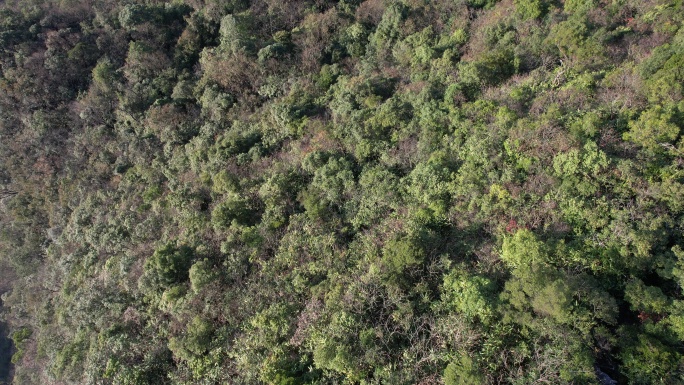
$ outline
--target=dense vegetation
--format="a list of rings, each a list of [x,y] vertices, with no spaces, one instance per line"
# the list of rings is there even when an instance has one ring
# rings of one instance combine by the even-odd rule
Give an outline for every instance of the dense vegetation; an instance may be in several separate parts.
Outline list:
[[[126,0],[8,0],[0,3],[0,280],[5,317],[13,344],[14,384],[611,384],[680,384],[684,382],[684,52],[683,0],[288,0]]]

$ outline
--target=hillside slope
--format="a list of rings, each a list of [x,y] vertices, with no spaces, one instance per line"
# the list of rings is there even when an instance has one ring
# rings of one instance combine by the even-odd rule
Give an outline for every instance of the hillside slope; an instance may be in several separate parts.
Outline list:
[[[684,382],[684,97],[684,6],[681,0],[364,0],[178,0],[174,1],[17,0],[0,3],[0,285],[4,315],[13,341],[13,384],[603,384],[680,384]]]

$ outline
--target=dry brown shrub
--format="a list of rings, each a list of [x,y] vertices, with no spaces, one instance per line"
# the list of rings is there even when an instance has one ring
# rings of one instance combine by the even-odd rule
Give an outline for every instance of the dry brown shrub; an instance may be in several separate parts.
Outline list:
[[[319,66],[325,50],[333,34],[347,23],[340,19],[334,8],[323,13],[308,14],[302,23],[304,31],[302,34],[294,36],[294,42],[300,51],[302,70],[306,72],[316,71]]]
[[[356,11],[356,19],[363,23],[374,25],[376,25],[382,20],[382,16],[385,10],[385,4],[384,0],[367,0],[358,7]]]
[[[469,40],[465,48],[465,53],[461,60],[466,61],[471,61],[490,51],[491,47],[487,44],[485,30],[490,27],[499,24],[509,24],[512,18],[515,14],[515,9],[512,0],[505,0],[496,4],[493,9],[485,11],[478,11],[470,16],[474,18],[470,26]]]
[[[255,61],[246,56],[243,52],[232,55],[220,55],[213,51],[209,51],[206,58],[202,61],[204,75],[203,82],[216,83],[233,95],[238,95],[256,93],[260,84],[261,74]]]

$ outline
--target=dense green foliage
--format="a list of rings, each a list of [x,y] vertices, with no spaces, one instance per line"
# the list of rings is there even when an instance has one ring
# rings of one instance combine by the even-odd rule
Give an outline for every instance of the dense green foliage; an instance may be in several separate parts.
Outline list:
[[[682,384],[684,379],[684,7],[682,0],[229,0],[127,0],[11,0],[0,2],[0,281],[4,317],[12,343],[14,384],[606,384],[608,376],[621,384]]]

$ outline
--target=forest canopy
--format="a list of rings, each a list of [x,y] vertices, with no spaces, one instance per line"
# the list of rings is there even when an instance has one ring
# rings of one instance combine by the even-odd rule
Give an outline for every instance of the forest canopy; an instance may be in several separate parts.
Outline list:
[[[0,333],[0,384],[313,384],[587,384],[684,384],[684,3],[680,0],[125,0],[8,0],[0,2]]]

